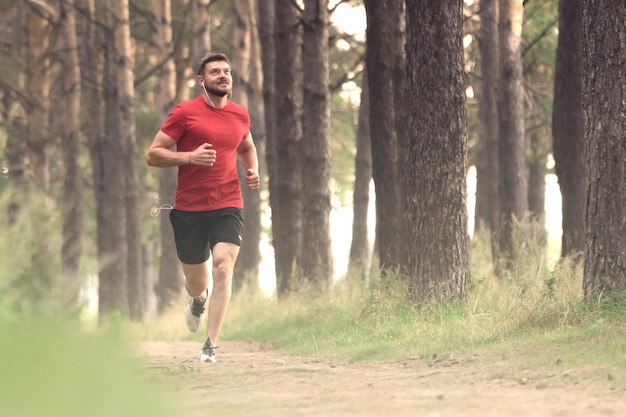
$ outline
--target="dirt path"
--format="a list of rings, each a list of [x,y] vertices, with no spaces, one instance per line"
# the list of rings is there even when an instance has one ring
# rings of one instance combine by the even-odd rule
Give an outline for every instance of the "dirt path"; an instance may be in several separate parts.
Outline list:
[[[370,364],[350,363],[324,359],[294,357],[270,350],[260,343],[223,342],[218,350],[218,362],[214,364],[199,363],[197,356],[200,347],[198,342],[147,342],[140,345],[141,356],[150,370],[168,386],[185,407],[186,417],[208,416],[229,417],[249,416],[364,417],[414,417],[519,417],[566,417],[626,416],[626,388],[610,387],[611,369],[592,367],[564,369],[560,371],[520,370],[508,360],[493,361],[477,356],[421,359],[417,358],[399,362]]]

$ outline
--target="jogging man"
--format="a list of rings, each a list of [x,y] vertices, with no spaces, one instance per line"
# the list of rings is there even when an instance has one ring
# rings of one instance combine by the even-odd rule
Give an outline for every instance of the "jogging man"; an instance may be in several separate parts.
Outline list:
[[[223,54],[209,54],[198,64],[196,81],[202,88],[203,95],[176,105],[153,140],[146,154],[147,165],[158,167],[178,166],[178,181],[174,206],[170,218],[174,231],[177,253],[182,265],[188,294],[192,297],[186,309],[186,322],[190,331],[197,332],[202,323],[208,299],[207,326],[207,337],[200,354],[200,361],[215,362],[215,349],[231,298],[233,270],[242,239],[243,215],[243,199],[237,171],[237,155],[246,171],[245,182],[249,189],[258,189],[260,184],[256,149],[250,133],[250,119],[247,110],[227,99],[232,91],[232,77],[229,59]],[[210,274],[208,260],[212,257],[212,292],[208,291]]]

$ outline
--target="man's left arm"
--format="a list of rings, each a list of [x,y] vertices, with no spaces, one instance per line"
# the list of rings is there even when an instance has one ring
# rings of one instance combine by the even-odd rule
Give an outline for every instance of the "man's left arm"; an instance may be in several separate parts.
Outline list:
[[[249,189],[257,189],[260,185],[260,180],[258,172],[258,161],[257,152],[250,132],[247,137],[242,141],[237,150],[242,165],[246,171],[246,178],[245,176],[246,183]]]

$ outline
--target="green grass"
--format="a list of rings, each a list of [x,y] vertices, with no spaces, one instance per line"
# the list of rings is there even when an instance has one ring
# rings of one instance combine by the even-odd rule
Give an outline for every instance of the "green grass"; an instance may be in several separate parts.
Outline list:
[[[479,241],[473,252],[472,273],[468,283],[469,293],[466,302],[428,304],[413,306],[406,302],[406,290],[400,280],[388,279],[383,283],[375,281],[365,288],[346,281],[338,286],[332,296],[319,299],[297,297],[279,302],[272,298],[240,296],[234,300],[224,330],[222,339],[266,341],[278,348],[299,355],[329,356],[351,361],[397,360],[446,354],[462,355],[480,353],[497,359],[503,355],[515,357],[520,367],[544,366],[557,368],[560,363],[571,367],[588,365],[616,367],[626,383],[626,323],[623,318],[626,311],[624,299],[600,303],[582,302],[582,266],[570,260],[554,261],[537,246],[529,245],[517,255],[524,261],[502,278],[494,277],[488,254],[481,252],[486,245]]]
[[[177,416],[181,413],[171,405],[163,390],[141,370],[140,363],[128,355],[129,347],[112,332],[100,332],[96,334],[86,334],[78,329],[77,325],[44,319],[38,322],[26,320],[0,322],[0,412],[1,416],[20,417],[44,416],[49,417],[123,417],[150,416],[155,417]]]

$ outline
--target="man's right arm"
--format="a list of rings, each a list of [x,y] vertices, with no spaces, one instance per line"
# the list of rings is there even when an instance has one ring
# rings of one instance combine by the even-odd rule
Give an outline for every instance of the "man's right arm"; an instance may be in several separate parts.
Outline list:
[[[162,167],[167,167],[178,166],[188,164],[191,162],[191,152],[176,152],[171,150],[177,142],[162,131],[160,129],[146,153],[146,161],[149,166]]]

